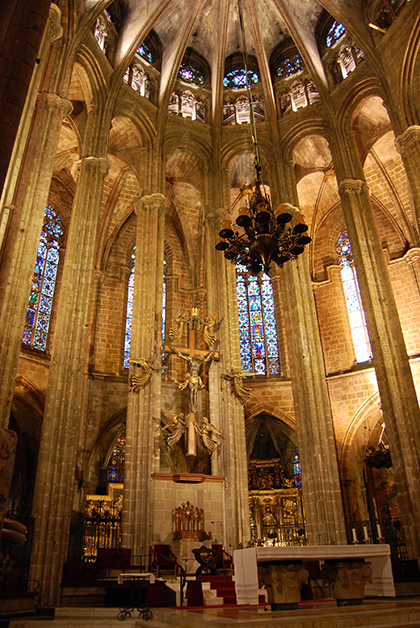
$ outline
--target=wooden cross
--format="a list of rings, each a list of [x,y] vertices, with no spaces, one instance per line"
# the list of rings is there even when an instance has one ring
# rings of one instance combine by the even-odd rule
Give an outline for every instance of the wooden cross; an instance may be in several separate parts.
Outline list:
[[[177,347],[174,345],[164,346],[164,350],[176,353],[177,356],[188,362],[188,370],[186,380],[178,385],[181,390],[188,388],[189,393],[187,398],[188,410],[186,421],[188,430],[187,445],[187,456],[196,456],[196,437],[195,420],[197,393],[199,389],[205,388],[199,373],[201,365],[214,359],[219,359],[219,353],[215,351],[202,350],[196,348],[196,329],[188,327],[188,343],[187,347]]]

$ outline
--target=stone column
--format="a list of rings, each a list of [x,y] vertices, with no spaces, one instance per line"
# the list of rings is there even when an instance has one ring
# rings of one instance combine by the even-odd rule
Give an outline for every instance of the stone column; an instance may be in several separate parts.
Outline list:
[[[128,378],[150,372],[150,377],[143,387],[137,391],[131,390],[128,394],[125,460],[123,527],[122,546],[131,548],[133,556],[148,555],[152,539],[152,515],[153,473],[159,471],[161,393],[161,360],[160,355],[164,246],[164,219],[165,197],[158,193],[142,197],[135,207],[137,217],[136,240],[136,253],[131,341],[131,361]],[[144,368],[135,363],[142,358],[147,360],[149,367]]]
[[[50,0],[9,0],[2,6],[2,24],[0,28],[0,66],[2,77],[0,92],[0,101],[2,114],[0,118],[0,189],[2,189],[20,120],[45,27],[49,16]]]
[[[408,551],[411,558],[419,557],[420,549],[420,532],[417,524],[420,516],[419,484],[420,472],[420,410],[396,305],[385,259],[376,230],[366,182],[358,179],[344,179],[338,184],[344,214],[352,247],[369,334],[385,423],[388,435],[395,479]]]
[[[2,297],[0,305],[0,324],[2,331],[0,345],[0,379],[2,383],[0,391],[0,425],[7,427],[9,419],[11,404],[23,330],[34,268],[37,248],[42,227],[62,120],[72,109],[72,104],[54,93],[44,93],[39,94],[32,135],[28,143],[28,151],[21,177],[21,187],[17,195],[16,205],[9,226],[9,238],[5,253],[0,280],[0,286]]]
[[[417,234],[420,229],[420,178],[419,174],[420,170],[420,126],[414,125],[407,128],[401,136],[397,137],[396,144],[403,160],[407,175],[412,191],[416,215],[417,221]]]
[[[222,433],[221,445],[218,449],[218,458],[212,462],[212,473],[224,475],[224,543],[229,553],[237,548],[239,543],[246,543],[250,538],[247,461],[245,432],[244,409],[240,402],[232,393],[230,383],[225,381],[221,392],[221,374],[228,373],[233,369],[241,370],[235,270],[233,265],[226,261],[222,253],[215,250],[216,237],[220,229],[221,219],[226,217],[224,209],[208,214],[206,223],[207,267],[207,310],[210,315],[218,310],[218,320],[223,319],[218,335],[220,339],[220,362],[213,363],[209,377],[210,419]]]
[[[309,544],[346,544],[345,528],[334,432],[316,310],[308,260],[308,253],[304,252],[296,261],[288,261],[280,273],[293,395],[300,457],[302,468],[302,487],[304,502],[307,536]],[[298,209],[288,206],[289,213],[296,213]]]
[[[74,201],[68,238],[49,379],[49,384],[45,408],[35,490],[33,514],[35,521],[30,578],[40,581],[39,604],[44,605],[55,605],[59,603],[62,567],[66,557],[74,487],[76,450],[82,418],[84,373],[87,347],[87,325],[95,258],[98,224],[104,178],[109,168],[109,162],[106,158],[90,157],[81,158],[77,189]]]

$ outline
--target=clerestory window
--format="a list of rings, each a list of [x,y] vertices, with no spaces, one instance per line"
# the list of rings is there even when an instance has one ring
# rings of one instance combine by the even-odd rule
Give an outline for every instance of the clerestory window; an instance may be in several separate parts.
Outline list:
[[[52,205],[48,204],[45,210],[42,230],[37,251],[37,255],[29,300],[28,304],[26,322],[21,343],[25,345],[42,351],[46,351],[48,333],[56,281],[61,246],[64,232],[60,216],[54,209]]]

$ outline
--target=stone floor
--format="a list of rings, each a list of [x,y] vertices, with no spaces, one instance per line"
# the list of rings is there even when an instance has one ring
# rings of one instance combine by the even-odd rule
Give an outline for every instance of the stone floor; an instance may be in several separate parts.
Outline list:
[[[145,625],[149,628],[208,628],[221,627],[238,628],[243,626],[249,628],[347,628],[358,626],[368,626],[372,628],[420,628],[420,597],[409,599],[373,599],[365,600],[362,606],[337,608],[334,601],[330,600],[313,603],[301,603],[298,610],[273,612],[266,607],[236,607],[184,609],[152,608],[153,618],[147,621],[138,617],[138,611],[132,612],[132,617],[120,622],[117,618],[118,609],[72,607],[68,608],[60,607],[56,609],[54,618],[23,618],[11,620],[8,628],[140,628]]]

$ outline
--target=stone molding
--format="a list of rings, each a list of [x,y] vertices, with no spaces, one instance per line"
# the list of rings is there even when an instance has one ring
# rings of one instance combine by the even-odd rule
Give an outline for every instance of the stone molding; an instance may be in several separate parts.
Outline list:
[[[47,24],[47,35],[51,42],[51,43],[57,40],[63,36],[63,29],[61,23],[61,11],[57,5],[52,4],[50,8],[49,16]]]
[[[401,135],[396,138],[395,143],[396,148],[399,153],[404,157],[407,149],[411,148],[413,144],[420,141],[420,125],[414,125],[407,128]]]

